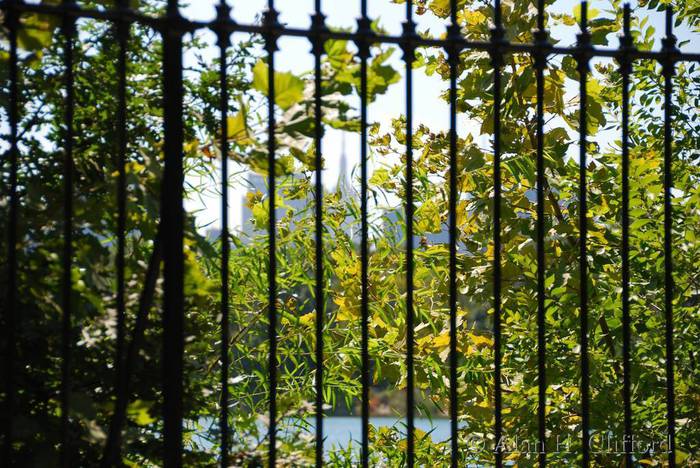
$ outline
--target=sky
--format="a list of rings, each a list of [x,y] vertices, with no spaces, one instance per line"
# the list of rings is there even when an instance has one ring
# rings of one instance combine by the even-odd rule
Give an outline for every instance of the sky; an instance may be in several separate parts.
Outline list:
[[[414,115],[415,125],[424,124],[434,130],[446,130],[449,125],[449,106],[439,97],[446,85],[438,77],[429,77],[417,70],[414,74]],[[348,163],[351,168],[359,163],[359,135],[348,133],[342,138],[341,132],[327,128],[322,145],[327,166],[323,175],[326,187],[333,187],[337,181],[340,154],[344,150],[348,156]],[[380,123],[384,128],[394,118],[405,112],[405,84],[403,80],[404,65],[401,60],[401,54],[398,50],[390,62],[400,71],[403,79],[368,107],[369,121]],[[308,39],[284,37],[279,40],[279,51],[276,55],[277,70],[298,73],[307,72],[313,68],[313,58]],[[217,189],[218,181],[203,181],[212,187],[205,195],[186,201],[186,208],[197,213],[197,219],[202,231],[219,228],[221,204]],[[355,28],[360,12],[360,0],[324,0],[321,5],[328,24],[335,27]],[[394,4],[389,0],[368,0],[369,16],[374,19],[379,18],[381,26],[391,34],[400,35],[402,23],[405,19],[405,5]],[[309,28],[314,6],[314,0],[277,0],[274,5],[280,13],[280,21],[290,27]],[[267,6],[267,0],[228,1],[233,7],[233,18],[240,23],[255,23]],[[241,204],[246,191],[239,179],[233,178],[229,202],[231,228],[238,229],[241,223]],[[194,0],[182,10],[184,15],[192,19],[211,20],[215,18],[215,6],[218,0]],[[447,22],[428,13],[420,16],[414,15],[419,31],[429,30],[436,35],[444,32]],[[552,36],[560,41],[560,45],[572,45],[575,41],[575,28],[552,30]],[[550,7],[552,11],[571,13],[576,2],[571,0],[560,0]],[[458,133],[462,136],[475,130],[476,124],[458,116]],[[685,29],[676,32],[680,39],[692,39],[686,49],[699,50],[700,42]],[[658,39],[663,33],[663,13],[650,14],[650,23],[656,27]],[[214,59],[218,54],[213,33],[202,33],[202,37],[213,45],[205,53]],[[595,0],[589,2],[590,7],[604,11],[610,2]],[[189,182],[197,184],[202,181],[190,177]],[[618,46],[614,38],[609,46]],[[186,61],[193,58],[186,56]]]

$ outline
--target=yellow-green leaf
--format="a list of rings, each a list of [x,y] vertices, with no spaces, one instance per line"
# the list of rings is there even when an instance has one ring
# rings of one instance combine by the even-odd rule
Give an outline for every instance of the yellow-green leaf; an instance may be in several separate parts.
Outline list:
[[[249,135],[245,112],[242,110],[233,115],[228,117],[228,126],[227,137],[228,139],[241,144],[251,141]]]
[[[275,88],[275,103],[284,110],[301,101],[303,97],[304,85],[303,80],[288,72],[275,72],[274,84]],[[253,68],[253,88],[267,95],[269,88],[269,72],[268,65],[260,59]]]
[[[140,426],[145,426],[154,423],[156,420],[156,418],[152,417],[150,413],[151,403],[141,400],[136,400],[129,405],[127,413],[130,419],[135,423]]]
[[[588,8],[587,13],[588,20],[594,19],[595,18],[599,15],[600,11],[594,8]],[[578,4],[574,6],[573,10],[574,18],[575,16],[577,22],[580,22],[581,18],[581,8],[580,4]]]

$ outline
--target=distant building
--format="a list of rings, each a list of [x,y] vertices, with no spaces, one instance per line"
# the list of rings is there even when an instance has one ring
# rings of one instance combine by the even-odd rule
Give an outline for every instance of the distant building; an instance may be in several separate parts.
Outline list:
[[[405,238],[405,206],[384,208],[381,223],[384,235],[393,238],[397,243]],[[341,192],[344,197],[359,197],[359,194],[351,182],[351,177],[348,167],[348,159],[346,149],[345,136],[344,132],[341,136],[341,148],[339,162],[339,170],[335,190]],[[253,215],[248,205],[246,196],[244,196],[241,205],[242,220],[241,225],[242,242],[256,235],[266,235],[266,229],[259,229],[255,227],[252,219]],[[250,172],[247,176],[246,181],[247,185],[246,192],[250,194],[259,192],[266,199],[268,195],[267,177],[256,173]],[[423,241],[431,245],[449,243],[449,231],[447,226],[443,224],[441,232],[425,234]],[[285,200],[285,204],[297,213],[306,208],[312,209],[313,201],[313,193],[309,192],[308,198],[293,200]],[[344,222],[343,229],[354,242],[359,242],[358,221],[349,219]],[[279,221],[286,213],[287,207],[276,209],[276,216]],[[422,236],[418,235],[413,238],[414,247],[419,247],[422,241]]]
[[[344,133],[342,136],[341,151],[339,165],[339,174],[335,189],[337,191],[341,191],[346,197],[351,196],[354,192],[348,172],[347,158]],[[242,215],[240,232],[243,241],[257,235],[265,235],[266,230],[256,229],[253,222],[253,214],[248,206],[247,195],[242,197],[241,210]],[[246,194],[261,193],[263,197],[268,198],[268,182],[267,177],[253,172],[249,172],[246,178]],[[312,208],[313,202],[313,192],[309,192],[308,197],[294,200],[285,199],[286,207],[276,209],[276,219],[280,219],[287,213],[287,207],[299,212],[306,208]],[[352,223],[348,220],[345,224],[347,233],[352,237]],[[303,177],[298,174],[291,177]]]
[[[345,135],[344,131],[341,136],[341,151],[339,165],[339,174],[335,190],[341,192],[344,197],[354,197],[358,195],[351,182],[351,177],[348,170]],[[352,220],[346,219],[342,225],[343,231],[347,234],[349,238],[359,242],[359,236],[356,237],[357,231],[356,233],[355,224]]]

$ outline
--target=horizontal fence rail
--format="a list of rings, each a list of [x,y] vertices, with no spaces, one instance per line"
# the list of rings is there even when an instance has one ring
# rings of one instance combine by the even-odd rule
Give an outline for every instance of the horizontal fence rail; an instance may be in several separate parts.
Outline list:
[[[590,426],[587,216],[587,80],[590,60],[597,57],[617,58],[622,76],[622,232],[623,388],[625,437],[632,439],[629,232],[629,86],[634,60],[657,60],[663,67],[664,97],[664,247],[666,404],[669,447],[668,464],[675,467],[674,349],[672,232],[673,144],[671,107],[675,66],[679,61],[700,62],[700,54],[681,52],[675,45],[672,10],[666,9],[666,28],[661,51],[637,50],[631,37],[629,5],[625,5],[623,33],[618,49],[593,47],[588,29],[586,1],[581,4],[580,33],[574,46],[560,47],[549,42],[545,24],[545,1],[537,1],[537,26],[532,43],[508,42],[499,0],[495,0],[490,41],[469,41],[462,36],[457,19],[457,0],[450,1],[450,22],[444,39],[421,37],[416,31],[413,0],[407,0],[404,27],[401,36],[373,32],[365,0],[361,0],[361,14],[354,32],[334,31],[326,26],[320,0],[315,1],[311,29],[290,28],[279,23],[274,1],[270,0],[261,24],[240,24],[231,19],[231,9],[224,0],[218,5],[216,19],[210,22],[194,21],[182,17],[176,0],[168,0],[164,17],[151,17],[130,9],[126,0],[118,0],[112,9],[86,9],[69,0],[56,4],[30,4],[20,0],[1,0],[9,40],[9,169],[10,210],[7,259],[8,295],[4,323],[6,367],[3,371],[6,391],[3,460],[11,459],[14,403],[17,396],[13,364],[16,339],[18,274],[16,250],[18,235],[18,63],[17,39],[21,14],[40,13],[62,18],[66,100],[64,146],[64,199],[62,269],[62,377],[60,395],[63,430],[61,466],[71,467],[69,421],[71,384],[71,273],[73,253],[73,132],[74,91],[73,50],[77,43],[76,20],[91,19],[112,22],[119,40],[117,142],[119,151],[117,259],[117,338],[114,417],[101,466],[117,465],[130,388],[128,380],[136,354],[134,341],[127,347],[124,322],[125,301],[126,145],[127,137],[126,52],[131,24],[141,24],[158,30],[163,38],[164,134],[164,168],[160,224],[154,244],[156,263],[149,266],[145,282],[153,289],[163,258],[164,292],[162,315],[163,390],[163,464],[169,468],[183,465],[184,254],[183,81],[183,36],[201,29],[216,33],[221,61],[219,70],[222,172],[221,197],[221,385],[219,425],[222,468],[227,466],[232,434],[229,424],[229,285],[230,235],[228,225],[228,104],[226,51],[231,47],[230,34],[247,33],[263,36],[268,57],[268,80],[269,252],[268,279],[269,311],[269,463],[274,466],[277,459],[277,401],[278,359],[275,176],[275,54],[280,36],[308,38],[314,55],[315,265],[315,393],[315,464],[324,465],[323,335],[325,311],[325,292],[323,265],[322,94],[321,62],[324,42],[333,38],[355,42],[360,60],[361,296],[361,466],[369,466],[369,392],[371,381],[369,342],[368,101],[368,61],[372,44],[394,44],[401,47],[406,68],[406,209],[407,333],[407,466],[415,464],[413,224],[413,90],[412,67],[417,47],[443,48],[449,60],[449,127],[449,353],[451,466],[459,466],[458,430],[457,267],[457,87],[459,52],[467,50],[488,52],[493,69],[494,111],[493,231],[494,435],[496,441],[503,435],[501,358],[501,177],[502,79],[503,55],[509,53],[532,54],[536,76],[537,323],[538,435],[542,442],[546,435],[545,248],[545,142],[544,74],[549,56],[562,55],[573,57],[578,64],[580,104],[579,200],[580,340],[582,467],[590,465]],[[494,450],[496,466],[504,465],[502,448]],[[539,466],[546,466],[546,452],[543,446],[538,459]],[[139,311],[148,310],[150,297],[139,303]],[[142,335],[145,324],[138,322],[134,332]],[[631,450],[625,449],[626,462],[631,466]]]
[[[360,29],[350,32],[328,30],[319,33],[309,29],[303,29],[285,26],[279,23],[271,28],[263,24],[240,24],[230,19],[226,21],[217,20],[209,22],[199,21],[178,17],[177,22],[178,26],[187,32],[194,32],[198,30],[221,30],[232,33],[245,33],[308,38],[318,35],[323,39],[341,39],[355,42],[359,40],[371,43],[400,44],[410,40],[417,46],[424,47],[451,48],[479,50],[485,51],[492,50],[494,46],[491,41],[471,41],[461,37],[446,39],[419,37],[410,39],[403,36],[380,34],[375,33],[367,34]],[[69,17],[113,21],[124,21],[146,25],[158,30],[169,29],[169,22],[167,18],[144,15],[130,9],[116,10],[100,10],[81,8],[76,6],[68,8],[55,5],[15,3],[9,0],[3,0],[0,4],[0,8],[9,11],[42,13]],[[700,61],[700,53],[662,50],[658,51],[637,50],[629,52],[631,59],[647,59],[665,61],[671,51],[674,61]],[[502,52],[513,52],[532,53],[537,52],[541,45],[530,43],[511,42],[505,41],[500,46]],[[575,55],[579,50],[577,46],[572,47],[551,45],[546,48],[547,55]],[[592,47],[589,52],[591,57],[607,57],[616,58],[621,54],[619,49]]]

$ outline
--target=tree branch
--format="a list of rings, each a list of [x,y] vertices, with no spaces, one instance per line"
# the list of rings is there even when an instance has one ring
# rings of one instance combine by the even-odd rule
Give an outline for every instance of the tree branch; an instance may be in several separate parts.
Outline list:
[[[108,437],[100,464],[101,468],[108,468],[114,466],[121,466],[117,459],[119,455],[121,446],[123,427],[126,421],[126,416],[129,399],[129,391],[134,367],[148,324],[148,314],[153,304],[157,280],[160,274],[162,259],[161,236],[161,225],[159,225],[145,277],[144,287],[139,300],[139,306],[130,344],[127,351],[126,359],[122,364],[118,361],[122,358],[117,356],[117,374],[116,389],[117,399],[114,412],[111,420]]]
[[[545,176],[543,188],[550,203],[555,216],[559,223],[566,224],[566,219],[561,211],[558,200],[549,185],[546,177]],[[611,335],[609,326],[604,316],[601,316],[598,321],[604,336],[603,339],[612,358],[617,358],[614,342]],[[528,134],[533,148],[537,145],[535,136],[533,132],[529,130]],[[622,375],[622,370],[617,360],[613,360],[615,371],[618,375]],[[578,241],[567,236],[565,238],[570,246],[575,246]]]

